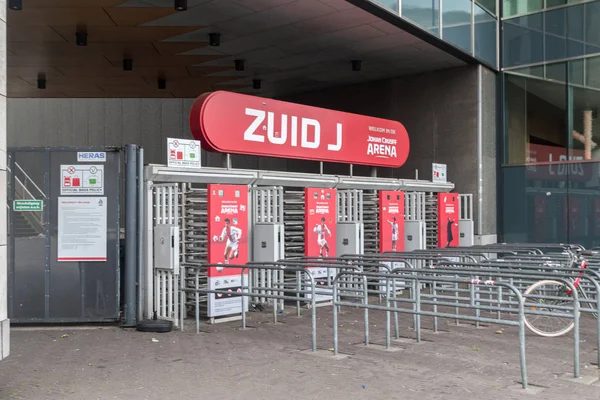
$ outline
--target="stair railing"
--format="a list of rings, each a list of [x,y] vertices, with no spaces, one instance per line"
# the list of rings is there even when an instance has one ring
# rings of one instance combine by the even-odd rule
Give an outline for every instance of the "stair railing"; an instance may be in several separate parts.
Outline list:
[[[22,180],[15,174],[15,199],[22,200],[41,200],[45,201],[48,197],[46,195],[16,161],[14,164],[18,172],[22,175]],[[43,211],[31,211],[31,212],[22,213],[34,230],[40,235],[44,230],[43,223]],[[12,174],[14,172],[7,166],[8,171]],[[11,205],[7,205],[9,209]]]

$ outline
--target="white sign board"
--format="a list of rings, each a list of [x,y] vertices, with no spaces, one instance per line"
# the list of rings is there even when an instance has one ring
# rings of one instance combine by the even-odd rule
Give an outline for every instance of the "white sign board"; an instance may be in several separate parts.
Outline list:
[[[106,152],[78,152],[77,155],[77,162],[106,162]]]
[[[192,168],[197,169],[201,168],[201,154],[200,141],[183,139],[179,139],[167,138],[168,142],[167,163],[169,167]]]
[[[61,182],[61,195],[104,195],[104,165],[92,165],[88,164],[84,165],[74,165],[60,165],[61,172],[60,176]]]
[[[437,183],[446,183],[447,181],[447,166],[444,164],[439,164],[433,163],[432,166],[432,182]]]
[[[58,230],[57,261],[62,262],[105,262],[107,258],[107,197],[58,197]]]

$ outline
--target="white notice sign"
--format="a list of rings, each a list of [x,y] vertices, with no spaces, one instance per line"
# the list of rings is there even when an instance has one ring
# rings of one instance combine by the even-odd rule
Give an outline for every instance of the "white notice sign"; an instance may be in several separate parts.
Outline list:
[[[192,168],[198,169],[201,168],[201,154],[200,141],[183,139],[178,139],[168,138],[168,151],[167,156],[168,160],[167,162],[169,167]]]
[[[104,165],[61,165],[61,195],[104,195]]]
[[[433,163],[432,166],[432,181],[435,183],[446,183],[447,181],[447,166],[444,164],[439,164]]]
[[[57,258],[59,262],[73,262],[77,261],[90,262],[105,262],[107,258],[107,197],[58,197],[58,235]]]

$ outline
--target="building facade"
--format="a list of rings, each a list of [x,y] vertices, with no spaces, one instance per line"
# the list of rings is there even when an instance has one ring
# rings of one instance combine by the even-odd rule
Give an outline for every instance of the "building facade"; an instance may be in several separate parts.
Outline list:
[[[145,148],[146,163],[166,163],[166,137],[192,138],[187,114],[195,97],[207,91],[228,90],[401,121],[410,133],[411,149],[406,165],[396,170],[325,163],[320,171],[330,174],[430,179],[432,163],[444,163],[457,192],[473,194],[476,242],[576,242],[588,247],[600,245],[600,205],[598,111],[600,100],[600,0],[189,0],[185,10],[174,11],[171,0],[99,0],[87,3],[76,0],[13,2],[0,0],[0,154],[8,149],[42,147],[121,147],[132,142]],[[8,319],[18,304],[22,313],[31,303],[6,292],[15,276],[7,273],[7,215],[1,214],[0,231],[0,357],[8,354]],[[260,157],[232,156],[233,168],[320,173],[319,163]],[[32,184],[47,181],[47,168],[32,154],[19,154],[9,162],[24,169]],[[42,286],[33,318],[48,318],[53,311],[48,299],[58,296]],[[223,167],[224,155],[202,152],[203,166]],[[47,263],[37,272],[48,275],[60,268],[46,261],[46,253],[40,250],[38,264]],[[0,180],[6,189],[6,159],[2,157]],[[14,258],[8,262],[14,272]]]

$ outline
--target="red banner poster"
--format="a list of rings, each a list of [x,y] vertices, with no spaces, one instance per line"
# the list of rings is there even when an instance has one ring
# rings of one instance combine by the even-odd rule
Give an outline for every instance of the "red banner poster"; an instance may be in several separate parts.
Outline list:
[[[337,208],[336,189],[331,189],[305,188],[305,255],[312,257],[336,257],[336,242]],[[317,285],[324,286],[335,276],[335,269],[321,268],[310,268]],[[332,296],[322,295],[316,295],[315,301],[323,301],[330,300]]]
[[[570,196],[567,198],[565,198],[563,211],[564,209],[565,232],[568,232],[570,238],[574,236],[575,237],[581,235],[581,228],[582,224],[580,223],[581,217],[581,199],[578,197]]]
[[[594,199],[593,204],[594,225],[594,233],[596,237],[597,240],[600,236],[600,199]]]
[[[545,196],[534,196],[534,242],[544,242],[547,235],[546,224],[547,226],[547,202]]]
[[[306,188],[305,191],[305,256],[336,257],[336,236],[337,210],[336,189],[328,189]]]
[[[459,199],[459,195],[455,193],[438,193],[438,248],[455,247],[459,245],[459,232],[458,221]]]
[[[404,251],[404,193],[397,191],[379,191],[379,219],[380,223],[379,236],[379,246],[380,252],[397,251]]]
[[[244,264],[248,262],[248,230],[249,226],[248,217],[248,206],[249,198],[247,185],[227,185],[211,184],[207,186],[208,194],[208,264]],[[210,290],[219,290],[226,289],[230,292],[241,292],[241,269],[237,268],[209,267],[208,272],[208,282]],[[242,298],[225,296],[220,294],[208,294],[208,316],[213,317],[240,313],[242,309]]]

